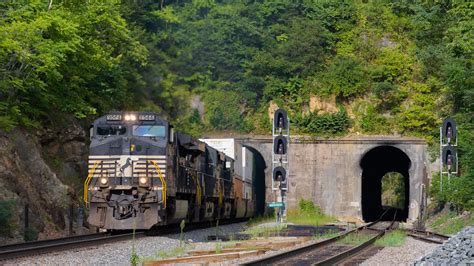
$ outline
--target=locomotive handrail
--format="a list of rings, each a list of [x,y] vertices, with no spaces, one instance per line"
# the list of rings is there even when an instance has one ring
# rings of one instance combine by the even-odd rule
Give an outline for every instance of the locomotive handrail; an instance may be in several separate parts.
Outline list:
[[[164,207],[165,209],[166,207],[166,182],[161,171],[161,169],[158,164],[154,161],[148,160],[148,162],[151,162],[155,167],[161,182],[162,186],[162,199]]]
[[[96,161],[93,166],[90,173],[88,175],[84,183],[84,201],[87,207],[88,201],[88,188],[91,180],[93,176],[95,171],[98,166],[102,161]]]
[[[196,170],[196,172],[193,176],[194,181],[195,179],[196,185],[196,202],[199,207],[201,206],[202,192],[201,186],[199,180],[199,178]]]

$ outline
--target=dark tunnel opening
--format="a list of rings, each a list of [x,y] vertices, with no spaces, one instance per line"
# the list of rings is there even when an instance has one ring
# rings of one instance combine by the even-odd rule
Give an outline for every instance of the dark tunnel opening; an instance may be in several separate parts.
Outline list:
[[[254,156],[253,165],[254,172],[253,170],[254,179],[253,188],[255,192],[254,194],[256,197],[256,215],[263,215],[265,211],[265,193],[266,195],[265,186],[265,173],[266,165],[265,160],[261,154],[257,149],[247,146],[243,146],[252,152]]]
[[[362,171],[362,216],[364,221],[369,222],[380,220],[389,220],[406,221],[408,217],[409,189],[409,171],[411,164],[409,157],[401,150],[392,146],[379,146],[367,152],[362,158],[360,164]],[[382,179],[386,174],[392,172],[399,173],[403,178],[403,183],[404,187],[402,196],[404,199],[402,208],[394,206],[382,206]]]

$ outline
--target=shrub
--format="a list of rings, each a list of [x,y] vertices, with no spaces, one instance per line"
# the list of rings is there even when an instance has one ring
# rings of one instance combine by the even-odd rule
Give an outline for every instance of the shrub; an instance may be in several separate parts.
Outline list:
[[[330,113],[319,115],[314,112],[307,115],[303,117],[295,117],[295,122],[299,128],[304,132],[302,133],[308,133],[312,134],[316,133],[329,134],[341,134],[346,132],[351,125],[351,121],[345,110],[341,108],[338,113],[334,114]]]
[[[12,230],[15,227],[12,225],[16,202],[15,200],[1,200],[0,203],[0,235],[10,235]]]
[[[33,228],[29,227],[31,228],[26,228],[24,232],[24,240],[27,241],[34,241],[38,239],[38,231],[34,228]]]

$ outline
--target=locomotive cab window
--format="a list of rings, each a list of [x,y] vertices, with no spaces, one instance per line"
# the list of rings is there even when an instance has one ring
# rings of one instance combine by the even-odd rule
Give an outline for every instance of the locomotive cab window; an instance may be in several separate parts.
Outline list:
[[[124,135],[126,132],[126,127],[122,126],[110,126],[104,125],[102,126],[98,126],[97,129],[97,134],[102,136],[119,135]]]
[[[142,125],[138,126],[133,126],[133,135],[135,136],[154,137],[165,137],[166,135],[166,130],[165,126],[155,126]]]

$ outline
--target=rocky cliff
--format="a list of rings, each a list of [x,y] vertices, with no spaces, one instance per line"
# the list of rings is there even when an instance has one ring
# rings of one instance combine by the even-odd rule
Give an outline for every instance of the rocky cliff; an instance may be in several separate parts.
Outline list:
[[[11,132],[0,132],[0,228],[0,237],[3,242],[15,242],[23,239],[25,233],[24,224],[25,220],[24,213],[25,205],[29,206],[29,228],[26,233],[29,239],[41,239],[67,235],[70,216],[70,206],[78,206],[81,189],[81,183],[87,171],[86,159],[87,154],[86,135],[82,127],[72,120],[68,127],[55,130],[38,130],[32,134],[32,130],[16,129]]]

